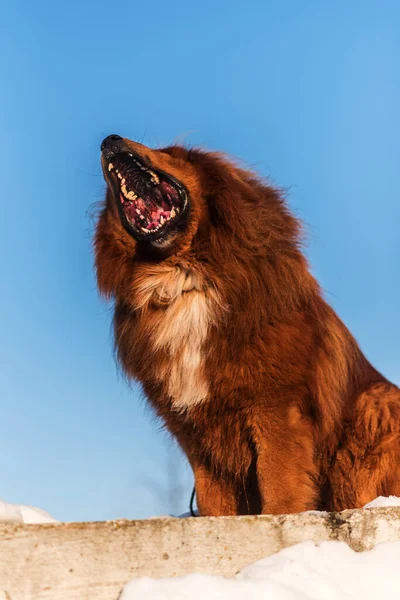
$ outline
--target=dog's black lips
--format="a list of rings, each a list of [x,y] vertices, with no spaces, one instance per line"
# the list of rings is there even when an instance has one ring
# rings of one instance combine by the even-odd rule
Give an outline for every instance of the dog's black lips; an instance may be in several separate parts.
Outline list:
[[[187,191],[183,184],[170,175],[145,163],[143,159],[131,152],[119,152],[106,161],[106,173],[109,184],[116,201],[121,221],[125,228],[135,239],[149,242],[162,243],[175,232],[183,228],[189,205]]]

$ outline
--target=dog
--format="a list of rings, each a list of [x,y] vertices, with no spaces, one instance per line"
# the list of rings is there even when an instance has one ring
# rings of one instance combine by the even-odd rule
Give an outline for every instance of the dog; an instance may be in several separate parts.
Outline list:
[[[380,495],[400,495],[400,390],[370,365],[349,331],[325,300],[302,251],[302,226],[289,209],[282,194],[254,173],[236,165],[222,154],[176,145],[156,150],[113,134],[103,140],[101,161],[107,188],[106,199],[96,225],[94,244],[98,289],[114,302],[114,327],[117,356],[127,376],[140,382],[150,403],[185,453],[193,470],[199,515],[221,515],[295,513],[312,509],[335,511],[360,507]]]

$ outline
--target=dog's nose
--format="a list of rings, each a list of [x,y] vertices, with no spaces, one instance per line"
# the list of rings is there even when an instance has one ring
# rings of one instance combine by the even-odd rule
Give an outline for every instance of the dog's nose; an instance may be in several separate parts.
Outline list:
[[[122,137],[116,134],[111,134],[104,139],[101,144],[101,151],[103,151],[110,148],[114,145],[120,140],[122,140]]]

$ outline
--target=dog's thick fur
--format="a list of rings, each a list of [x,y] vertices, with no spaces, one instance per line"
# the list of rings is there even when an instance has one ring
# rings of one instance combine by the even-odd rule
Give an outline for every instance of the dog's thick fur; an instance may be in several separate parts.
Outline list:
[[[121,224],[110,189],[96,227],[95,252],[99,291],[115,300],[115,338],[119,359],[127,375],[140,381],[149,400],[185,452],[194,471],[198,506],[201,515],[221,515],[298,512],[313,509],[339,510],[361,506],[379,495],[400,494],[400,391],[371,366],[348,330],[324,299],[301,250],[301,227],[278,192],[252,173],[238,167],[219,154],[174,146],[157,151],[124,139],[126,147],[183,183],[190,193],[190,214],[186,226],[166,250],[151,250],[142,242],[137,243]]]

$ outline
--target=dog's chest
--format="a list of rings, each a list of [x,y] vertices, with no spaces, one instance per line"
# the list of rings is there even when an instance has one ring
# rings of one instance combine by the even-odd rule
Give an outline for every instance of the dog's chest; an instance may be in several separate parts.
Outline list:
[[[208,294],[201,277],[189,269],[178,267],[168,269],[164,268],[155,270],[140,281],[137,290],[141,306],[141,318],[145,324],[149,320],[148,340],[155,357],[160,357],[158,363],[154,365],[154,373],[156,378],[162,385],[167,395],[171,398],[174,409],[179,410],[189,409],[208,398],[208,383],[205,371],[204,347],[214,313],[212,295]]]

